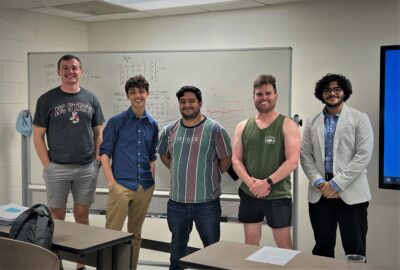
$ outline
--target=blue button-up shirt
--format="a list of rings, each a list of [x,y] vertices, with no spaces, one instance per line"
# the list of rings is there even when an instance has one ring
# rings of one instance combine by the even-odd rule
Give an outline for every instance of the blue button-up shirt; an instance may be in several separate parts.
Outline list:
[[[328,173],[333,173],[333,149],[334,137],[337,124],[339,118],[339,114],[333,115],[328,114],[325,109],[324,111],[324,130],[325,152],[325,172]]]
[[[340,114],[331,115],[327,112],[325,107],[323,112],[324,114],[324,132],[325,154],[325,172],[328,173],[333,173],[333,153],[334,137],[337,124],[339,117]],[[334,182],[333,178],[330,182],[332,186],[336,191],[341,191],[340,187]],[[314,182],[314,185],[317,186],[326,180],[326,179],[321,178]]]
[[[100,147],[100,155],[105,154],[112,160],[112,169],[115,180],[121,185],[132,190],[137,190],[140,184],[145,190],[154,184],[154,180],[150,168],[150,162],[156,161],[156,150],[158,142],[158,124],[152,117],[145,112],[142,117],[138,118],[130,107],[129,109],[114,116],[109,120],[103,132],[103,141]]]

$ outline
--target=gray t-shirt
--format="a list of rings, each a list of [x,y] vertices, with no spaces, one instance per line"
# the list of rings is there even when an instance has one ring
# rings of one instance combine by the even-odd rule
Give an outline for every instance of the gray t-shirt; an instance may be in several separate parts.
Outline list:
[[[36,107],[33,124],[47,129],[46,134],[49,157],[51,162],[62,164],[76,164],[80,165],[89,163],[95,158],[95,144],[94,140],[93,127],[100,125],[105,121],[100,105],[95,95],[91,93],[82,87],[78,93],[67,93],[62,91],[60,87],[56,87],[39,97]]]

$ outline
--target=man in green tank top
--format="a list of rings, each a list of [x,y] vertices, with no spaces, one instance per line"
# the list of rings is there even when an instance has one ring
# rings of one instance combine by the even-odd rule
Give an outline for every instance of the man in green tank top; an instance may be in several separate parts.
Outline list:
[[[245,244],[260,245],[262,226],[265,217],[269,227],[271,227],[276,244],[280,248],[292,249],[292,242],[290,233],[292,209],[290,173],[298,166],[301,142],[299,129],[294,121],[276,112],[275,107],[278,97],[275,76],[262,74],[255,81],[253,87],[253,96],[254,104],[258,112],[255,116],[241,122],[237,125],[234,136],[232,161],[234,170],[242,180],[239,190],[240,201],[239,212],[239,221],[244,224]]]

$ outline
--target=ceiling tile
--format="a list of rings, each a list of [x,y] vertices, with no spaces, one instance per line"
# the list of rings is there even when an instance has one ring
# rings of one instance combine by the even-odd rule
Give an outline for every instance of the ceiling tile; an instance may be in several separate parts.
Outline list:
[[[153,17],[156,15],[144,12],[132,12],[130,13],[110,14],[106,15],[102,15],[102,17],[115,20],[124,19],[133,19],[138,18]]]
[[[78,17],[89,16],[90,14],[81,13],[75,12],[67,11],[52,7],[43,7],[45,8],[40,8],[32,9],[28,10],[30,11],[47,14],[55,16],[58,16],[71,18]]]
[[[14,9],[28,8],[26,9],[42,7],[42,5],[38,3],[41,1],[37,1],[19,0],[0,0],[0,7],[5,8]]]
[[[197,7],[210,11],[214,11],[229,10],[234,9],[251,8],[265,6],[265,4],[261,3],[262,2],[243,0],[239,0],[241,1],[224,2],[213,4],[202,5],[198,5]]]
[[[110,19],[108,18],[106,18],[98,16],[87,16],[83,17],[77,17],[72,19],[84,22],[89,22],[106,21]]]
[[[290,2],[296,2],[301,0],[255,0],[255,1],[266,4],[278,4]]]
[[[42,5],[45,6],[55,6],[67,4],[81,3],[90,1],[94,1],[92,0],[32,0],[38,2]]]
[[[93,15],[99,15],[108,14],[121,13],[138,11],[133,9],[117,5],[99,1],[87,1],[89,2],[76,3],[60,5],[57,6],[57,8],[74,12],[81,12]]]
[[[181,7],[177,8],[174,8],[162,9],[147,11],[149,13],[160,16],[177,15],[205,12],[206,10],[196,7]]]

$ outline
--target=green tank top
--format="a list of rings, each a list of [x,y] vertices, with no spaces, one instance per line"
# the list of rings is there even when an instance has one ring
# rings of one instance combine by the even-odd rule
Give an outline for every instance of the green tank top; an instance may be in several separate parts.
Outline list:
[[[244,164],[249,175],[259,179],[266,179],[279,168],[282,163],[286,160],[284,143],[283,124],[285,116],[279,114],[277,117],[268,127],[261,129],[256,125],[255,117],[248,119],[242,134],[243,154]],[[260,199],[270,199],[291,198],[291,187],[290,174],[289,176],[275,184],[273,186],[269,195]],[[254,197],[244,182],[242,182],[240,188],[247,194]]]

